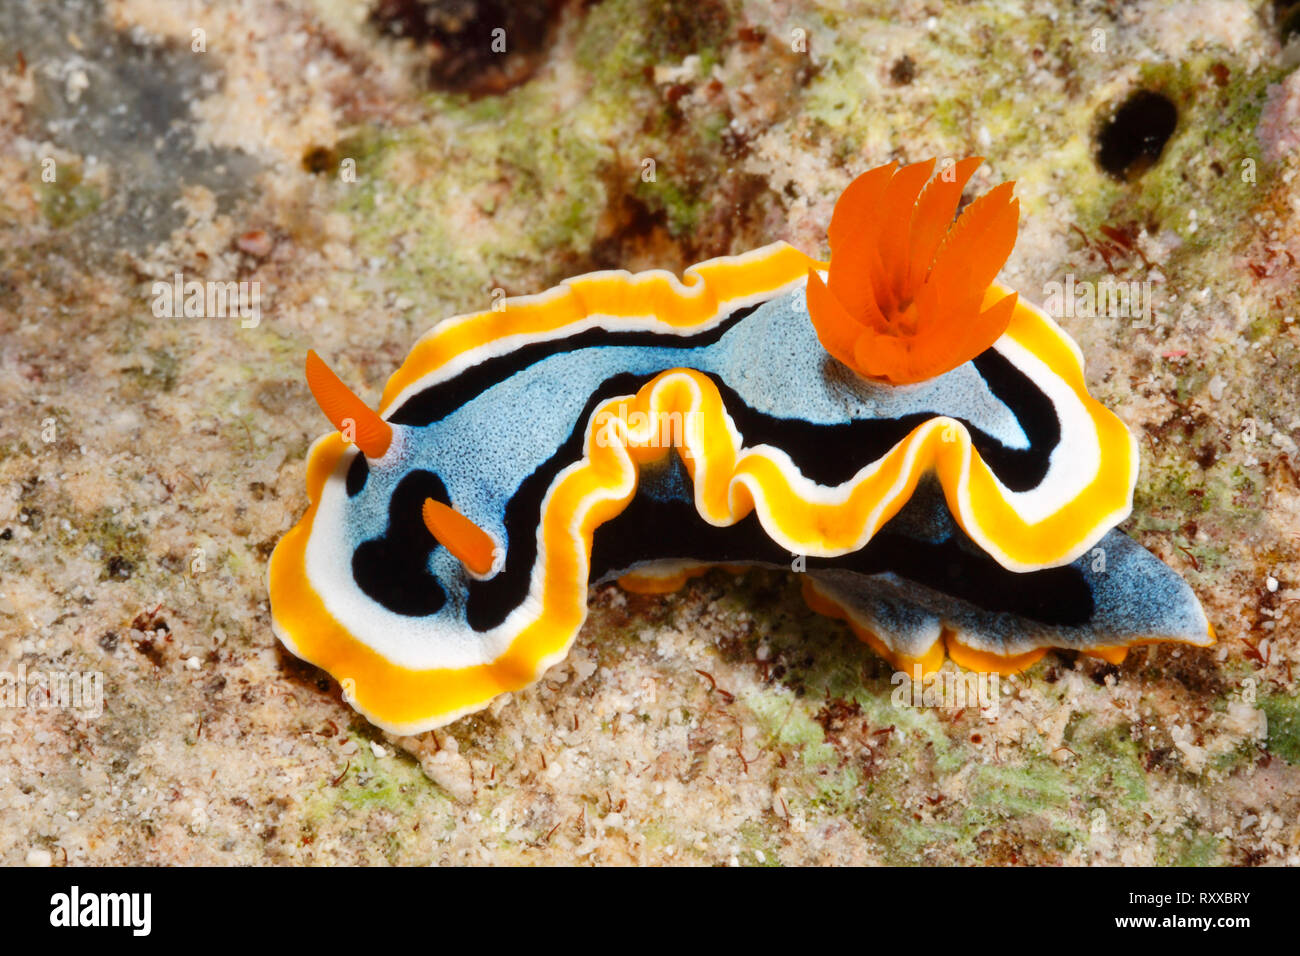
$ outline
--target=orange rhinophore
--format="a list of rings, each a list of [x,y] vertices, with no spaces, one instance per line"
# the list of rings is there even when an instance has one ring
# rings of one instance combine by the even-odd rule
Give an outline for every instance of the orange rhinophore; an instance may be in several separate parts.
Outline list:
[[[321,409],[336,429],[347,434],[350,427],[354,443],[369,460],[383,457],[391,444],[393,428],[346,387],[314,350],[309,350],[306,361],[306,374],[308,385]]]
[[[962,190],[982,159],[974,157],[960,161],[931,181],[935,160],[900,167],[895,162],[863,173],[846,189],[836,205],[828,231],[831,253],[827,283],[810,269],[807,291],[809,314],[826,351],[862,376],[895,384],[917,383],[947,372],[979,355],[1003,334],[1010,321],[1018,298],[1013,292],[983,309],[985,294],[1015,245],[1019,205],[1011,196],[1014,183],[1005,182],[970,204],[952,223]]]
[[[422,509],[422,517],[426,527],[434,539],[465,565],[470,572],[481,577],[486,575],[493,569],[495,544],[490,536],[473,522],[450,506],[432,499],[425,499]]]

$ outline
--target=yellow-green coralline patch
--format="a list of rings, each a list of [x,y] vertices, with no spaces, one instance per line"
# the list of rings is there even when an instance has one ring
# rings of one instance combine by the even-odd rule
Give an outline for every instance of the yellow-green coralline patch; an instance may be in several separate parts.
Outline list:
[[[371,134],[356,157],[359,182],[337,186],[340,207],[354,221],[358,245],[366,256],[383,259],[385,280],[403,293],[446,308],[489,307],[494,287],[520,294],[537,278],[528,264],[554,256],[559,270],[591,245],[605,200],[599,169],[609,151],[591,138],[584,120],[563,127],[551,124],[552,107],[545,91],[532,84],[506,94],[503,98],[464,103],[447,94],[431,105],[438,119],[420,128]],[[515,222],[509,241],[498,231],[507,217]],[[559,275],[547,275],[542,281],[555,281]]]
[[[99,188],[92,183],[84,182],[79,168],[74,165],[66,165],[57,170],[54,182],[41,182],[41,212],[49,224],[56,229],[62,229],[75,223],[96,211],[101,205],[103,198]]]
[[[147,559],[145,532],[139,525],[131,522],[130,517],[110,508],[104,508],[92,515],[81,527],[86,537],[102,560],[101,580],[126,580],[145,567]]]
[[[411,844],[436,840],[440,830],[452,825],[447,815],[448,801],[428,780],[414,760],[402,751],[393,752],[380,745],[381,757],[374,750],[372,735],[351,733],[343,765],[336,776],[320,782],[315,793],[304,797],[301,821],[304,838],[310,848],[315,835],[333,828],[336,819],[347,820],[346,826],[361,832],[382,833],[383,837],[372,845],[376,860],[391,863],[412,862]],[[319,854],[309,854],[319,862],[332,862],[327,849]]]
[[[1300,701],[1294,696],[1275,694],[1264,697],[1259,704],[1268,719],[1267,748],[1269,752],[1290,764],[1300,764]]]

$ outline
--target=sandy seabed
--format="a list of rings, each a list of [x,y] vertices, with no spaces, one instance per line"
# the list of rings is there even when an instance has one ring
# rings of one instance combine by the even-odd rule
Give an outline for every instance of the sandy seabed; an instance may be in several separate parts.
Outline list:
[[[0,25],[0,665],[31,675],[99,675],[103,707],[0,706],[0,863],[1026,863],[1300,863],[1300,640],[1300,388],[1300,76],[1271,2],[843,3],[612,0],[511,5],[520,47],[485,56],[474,17],[460,34],[412,38],[411,3],[328,0],[6,0]],[[782,239],[821,256],[832,203],[853,175],[883,161],[982,154],[974,191],[1014,178],[1022,205],[1021,238],[1002,278],[1033,301],[1063,277],[1151,282],[1162,309],[1147,329],[1125,318],[1061,317],[1086,357],[1089,388],[1138,435],[1144,461],[1129,532],[1189,580],[1220,635],[1215,649],[1141,647],[1119,666],[1057,653],[1001,684],[999,714],[896,706],[888,667],[841,625],[808,612],[787,576],[714,572],[663,598],[599,589],[574,651],[539,683],[437,733],[390,739],[348,709],[334,680],[286,654],[270,631],[264,570],[272,547],[305,509],[305,449],[327,427],[302,380],[303,353],[314,347],[371,403],[417,337],[442,318],[598,268],[673,268]],[[1160,95],[1177,109],[1177,125],[1155,162],[1117,178],[1098,165],[1099,142],[1118,106],[1138,90]],[[158,316],[154,284],[185,279],[258,283],[257,319]]]

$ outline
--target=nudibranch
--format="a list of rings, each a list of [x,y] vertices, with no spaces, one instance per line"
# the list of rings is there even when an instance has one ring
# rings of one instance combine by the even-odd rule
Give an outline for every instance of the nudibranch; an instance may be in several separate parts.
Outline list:
[[[683,273],[604,271],[571,279],[545,293],[506,300],[495,309],[448,319],[423,336],[388,382],[376,414],[310,352],[306,376],[322,410],[338,430],[315,441],[307,461],[308,510],[272,553],[269,582],[274,629],[289,650],[338,678],[350,703],[380,728],[403,734],[439,727],[530,683],[565,656],[585,618],[589,584],[615,581],[632,590],[667,592],[713,564],[794,569],[813,610],[837,617],[898,669],[933,671],[949,656],[960,666],[1006,673],[1026,668],[1053,647],[1119,661],[1133,644],[1161,641],[1211,645],[1214,631],[1185,581],[1114,526],[1129,515],[1139,464],[1137,444],[1122,422],[1087,393],[1081,350],[1047,315],[995,281],[1016,240],[1018,205],[1007,182],[956,212],[979,158],[935,170],[934,162],[876,168],[855,179],[838,201],[829,226],[830,260],[822,263],[783,243],[700,263]]]

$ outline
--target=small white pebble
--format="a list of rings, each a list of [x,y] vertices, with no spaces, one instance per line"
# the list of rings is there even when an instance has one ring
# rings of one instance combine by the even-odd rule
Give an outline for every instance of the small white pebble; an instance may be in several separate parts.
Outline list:
[[[53,859],[52,853],[48,849],[38,848],[30,849],[26,856],[26,865],[36,867],[48,867],[52,865]]]
[[[196,671],[200,669],[201,665],[200,659],[196,656],[192,656],[185,661],[185,665],[187,669]]]
[[[1279,585],[1279,581],[1271,575],[1266,578],[1266,587],[1269,592],[1277,592]]]
[[[74,103],[78,102],[82,92],[90,87],[90,79],[85,71],[79,69],[71,72],[67,77],[65,87],[65,95],[69,102]]]

